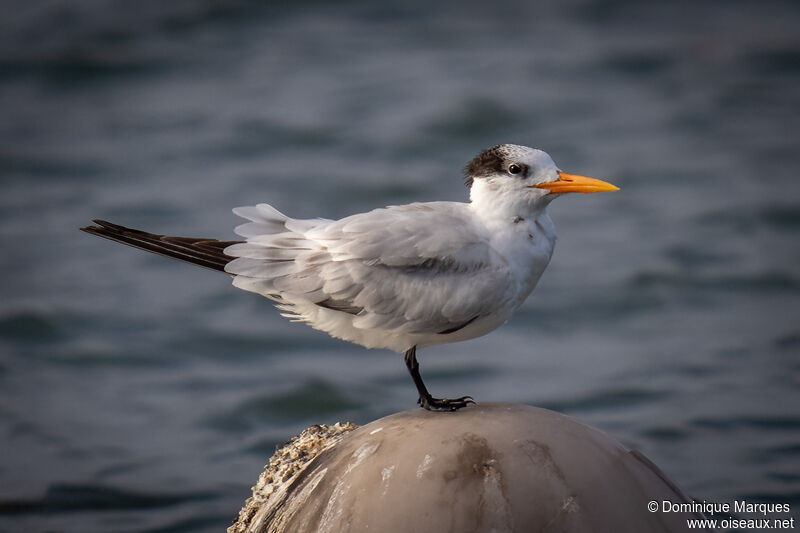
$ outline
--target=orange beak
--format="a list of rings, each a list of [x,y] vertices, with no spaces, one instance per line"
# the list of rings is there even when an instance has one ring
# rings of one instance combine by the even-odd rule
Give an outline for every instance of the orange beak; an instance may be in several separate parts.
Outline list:
[[[557,194],[573,192],[580,193],[588,193],[612,191],[616,191],[620,188],[601,180],[578,175],[573,175],[558,171],[559,178],[557,181],[538,184],[530,187],[537,188],[547,189],[550,193]]]

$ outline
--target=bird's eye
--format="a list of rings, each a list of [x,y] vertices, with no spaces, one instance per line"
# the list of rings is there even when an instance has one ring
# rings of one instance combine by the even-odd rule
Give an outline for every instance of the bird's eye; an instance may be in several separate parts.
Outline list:
[[[509,164],[508,171],[510,174],[518,174],[522,171],[522,167],[515,163],[510,165]]]

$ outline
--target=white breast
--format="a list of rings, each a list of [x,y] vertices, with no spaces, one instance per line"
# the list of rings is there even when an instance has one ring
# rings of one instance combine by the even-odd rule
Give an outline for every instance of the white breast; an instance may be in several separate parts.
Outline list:
[[[537,218],[530,220],[523,219],[492,227],[491,246],[507,266],[509,274],[509,284],[505,287],[498,287],[498,292],[504,291],[511,295],[507,298],[501,298],[498,293],[498,301],[506,301],[503,305],[496,308],[492,314],[483,316],[463,329],[445,337],[440,335],[418,340],[418,347],[468,340],[482,336],[492,331],[505,323],[532,292],[550,261],[557,238],[555,227],[547,213],[542,213]]]
[[[530,219],[515,219],[501,230],[495,228],[492,246],[496,251],[508,261],[509,268],[516,284],[517,295],[513,309],[519,306],[532,291],[549,263],[557,239],[555,228],[549,216],[545,213],[541,213],[538,217]]]

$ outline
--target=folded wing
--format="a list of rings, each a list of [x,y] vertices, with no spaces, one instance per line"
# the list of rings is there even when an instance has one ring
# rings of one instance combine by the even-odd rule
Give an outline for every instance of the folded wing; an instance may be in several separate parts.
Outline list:
[[[353,342],[365,343],[334,329],[342,327],[342,320],[331,320],[331,313],[347,316],[347,326],[357,329],[421,335],[453,333],[506,302],[507,295],[497,291],[508,286],[508,271],[504,261],[492,250],[482,228],[470,217],[465,203],[435,202],[388,207],[334,221],[320,219],[292,220],[266,204],[234,210],[250,222],[237,228],[237,233],[248,239],[225,249],[225,254],[238,258],[226,265],[226,271],[235,275],[234,285],[274,299],[286,315]]]

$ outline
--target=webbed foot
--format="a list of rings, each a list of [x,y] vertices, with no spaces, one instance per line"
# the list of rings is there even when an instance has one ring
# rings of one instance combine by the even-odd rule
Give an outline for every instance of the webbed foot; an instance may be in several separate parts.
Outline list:
[[[431,411],[455,411],[471,404],[477,404],[471,396],[465,396],[453,399],[447,399],[435,398],[431,396],[420,396],[418,403],[422,408]]]

